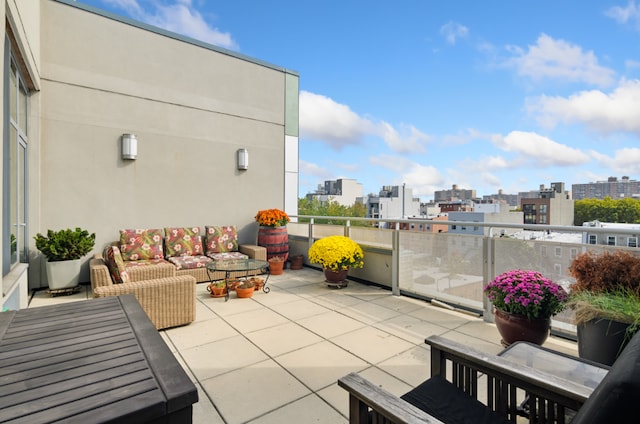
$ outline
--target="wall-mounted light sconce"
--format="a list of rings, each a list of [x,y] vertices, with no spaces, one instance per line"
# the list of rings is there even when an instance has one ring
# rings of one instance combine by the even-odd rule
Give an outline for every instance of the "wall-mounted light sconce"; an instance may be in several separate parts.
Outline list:
[[[237,150],[237,169],[240,170],[247,170],[248,168],[248,162],[249,160],[248,151],[246,148],[242,148]]]
[[[133,160],[137,159],[138,150],[137,139],[135,134],[122,134],[122,159]]]

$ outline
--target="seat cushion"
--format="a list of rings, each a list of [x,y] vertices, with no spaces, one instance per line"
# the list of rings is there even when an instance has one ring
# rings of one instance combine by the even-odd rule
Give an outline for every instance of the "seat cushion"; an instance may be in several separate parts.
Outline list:
[[[176,268],[176,270],[188,269],[205,268],[207,263],[212,262],[212,259],[206,256],[200,255],[193,256],[178,256],[168,257],[167,260],[173,264]]]
[[[199,227],[176,227],[170,228],[168,227],[164,229],[165,233],[165,258],[184,256],[196,256],[204,254],[200,229]]]
[[[103,254],[103,258],[109,270],[112,280],[116,284],[121,284],[129,282],[130,278],[125,266],[122,256],[118,247],[116,246],[108,246],[105,250]]]
[[[131,261],[155,259],[164,259],[163,248],[163,230],[159,229],[122,229],[120,232],[120,250],[124,261]]]
[[[215,253],[236,252],[238,251],[238,238],[236,226],[206,226],[206,253],[208,256]]]
[[[248,256],[242,253],[238,252],[222,252],[220,253],[211,253],[207,254],[207,256],[214,260],[223,260],[244,259],[248,259]]]
[[[451,424],[508,423],[508,421],[477,400],[471,397],[440,376],[434,376],[401,397],[402,399],[442,421]]]
[[[624,349],[607,374],[577,413],[572,422],[576,424],[589,423],[589,424],[630,422],[637,413],[636,408],[636,403],[640,398],[640,332],[637,332]]]

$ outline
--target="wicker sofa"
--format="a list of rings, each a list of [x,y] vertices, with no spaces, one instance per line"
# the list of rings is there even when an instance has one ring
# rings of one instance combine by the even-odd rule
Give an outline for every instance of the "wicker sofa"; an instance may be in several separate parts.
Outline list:
[[[106,247],[102,254],[96,254],[90,262],[90,277],[94,298],[127,294],[134,294],[154,324],[159,329],[188,324],[195,319],[195,283],[222,279],[226,276],[221,272],[207,274],[206,264],[212,261],[247,257],[266,260],[266,248],[259,246],[238,244],[236,226],[225,226],[221,227],[207,226],[205,236],[198,227],[169,227],[162,229],[130,229],[120,230],[120,239]]]

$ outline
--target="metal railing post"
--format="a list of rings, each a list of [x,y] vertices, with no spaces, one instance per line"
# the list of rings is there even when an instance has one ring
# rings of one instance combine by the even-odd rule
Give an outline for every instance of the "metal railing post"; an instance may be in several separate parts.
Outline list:
[[[396,223],[395,229],[393,234],[392,243],[392,260],[391,283],[391,290],[393,295],[398,296],[400,295],[399,280],[399,268],[400,256],[399,252],[400,242],[400,223]]]

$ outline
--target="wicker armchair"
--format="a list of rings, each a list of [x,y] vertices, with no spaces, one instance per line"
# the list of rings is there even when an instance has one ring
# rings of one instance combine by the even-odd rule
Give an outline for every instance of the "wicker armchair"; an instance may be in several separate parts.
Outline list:
[[[95,298],[128,294],[134,295],[157,329],[161,329],[188,324],[195,320],[195,302],[196,280],[192,275],[184,275],[176,276],[174,267],[170,265],[166,269],[157,266],[141,267],[137,270],[136,280],[121,284],[114,284],[108,269],[100,255],[96,255],[90,262],[90,271],[93,294]]]
[[[349,416],[351,424],[378,423],[499,423],[528,421],[532,423],[559,423],[570,422],[574,424],[592,423],[637,422],[636,402],[640,397],[640,333],[636,333],[615,363],[594,390],[527,366],[517,364],[501,357],[477,351],[466,346],[438,336],[429,337],[425,342],[431,346],[431,378],[404,395],[397,397],[354,373],[338,379],[338,384],[349,392]],[[479,390],[482,381],[486,390]],[[520,408],[526,399],[525,409]]]

